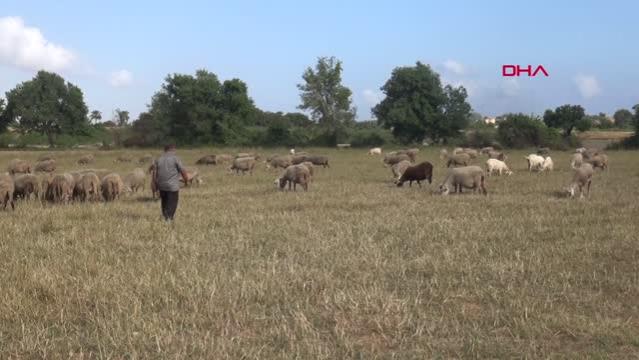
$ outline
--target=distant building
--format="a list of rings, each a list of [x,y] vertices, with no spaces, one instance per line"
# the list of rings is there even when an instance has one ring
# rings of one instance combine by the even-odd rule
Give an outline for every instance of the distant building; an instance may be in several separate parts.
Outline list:
[[[495,117],[484,117],[483,120],[484,123],[490,125],[495,125],[496,123],[497,122]]]

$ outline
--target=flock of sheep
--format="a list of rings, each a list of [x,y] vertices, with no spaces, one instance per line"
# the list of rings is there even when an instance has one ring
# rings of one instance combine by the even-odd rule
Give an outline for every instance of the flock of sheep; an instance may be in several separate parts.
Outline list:
[[[25,160],[15,159],[8,164],[6,173],[0,175],[0,202],[5,210],[8,204],[15,209],[15,200],[35,198],[50,203],[68,203],[72,201],[113,201],[125,193],[144,191],[148,179],[147,174],[151,174],[150,179],[154,178],[153,155],[147,154],[137,160],[139,165],[151,164],[146,171],[139,167],[124,176],[105,169],[83,169],[56,174],[56,160],[50,155],[41,156],[33,167]],[[490,147],[478,150],[470,148],[456,148],[449,154],[447,150],[442,150],[440,156],[450,170],[437,190],[440,194],[447,195],[452,192],[462,192],[464,188],[486,194],[485,176],[513,174],[506,163],[507,155]],[[330,167],[328,156],[312,155],[291,149],[287,155],[276,155],[264,159],[267,169],[282,169],[282,174],[273,181],[278,188],[294,190],[298,184],[306,191],[313,178],[316,166]],[[432,183],[433,166],[428,160],[415,164],[419,149],[414,148],[382,154],[382,148],[369,149],[369,154],[383,156],[383,164],[391,169],[394,183],[400,187],[408,181],[410,187],[414,181],[421,187],[421,181]],[[578,148],[572,157],[570,165],[574,170],[573,180],[566,189],[572,198],[578,189],[581,197],[588,193],[595,168],[605,170],[608,166],[608,157],[592,149]],[[227,170],[236,174],[252,174],[258,162],[262,160],[260,154],[240,153],[235,155],[224,154],[203,156],[196,161],[196,165],[214,165],[229,164]],[[541,148],[538,153],[525,156],[529,171],[553,171],[554,165],[547,148]],[[187,179],[183,186],[203,183],[197,170],[187,170]],[[84,167],[95,162],[93,155],[84,155],[77,160],[77,164]],[[488,156],[485,169],[470,163],[482,155]],[[115,162],[133,162],[132,158],[123,155],[116,157]],[[151,179],[150,186],[152,194],[156,198],[157,187]]]

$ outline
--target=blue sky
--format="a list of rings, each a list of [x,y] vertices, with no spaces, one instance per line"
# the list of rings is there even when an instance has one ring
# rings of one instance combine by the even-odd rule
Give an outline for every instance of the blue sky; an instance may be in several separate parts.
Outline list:
[[[116,107],[129,110],[135,118],[146,106],[168,73],[193,73],[202,67],[217,74],[221,79],[240,78],[248,84],[249,93],[259,108],[272,111],[296,111],[300,95],[296,87],[305,68],[313,65],[318,56],[337,56],[344,64],[343,83],[351,89],[360,121],[370,118],[370,108],[384,96],[379,90],[395,67],[411,65],[418,61],[430,64],[446,83],[466,86],[473,109],[485,115],[496,115],[513,111],[541,113],[547,108],[569,103],[583,105],[589,113],[607,113],[639,103],[639,51],[637,47],[639,2],[633,1],[358,1],[209,1],[49,1],[3,0],[0,12],[0,97],[19,82],[30,79],[40,67],[55,71],[82,88],[90,109],[99,109],[107,120]],[[550,73],[549,77],[503,78],[500,73],[502,64],[541,65]]]

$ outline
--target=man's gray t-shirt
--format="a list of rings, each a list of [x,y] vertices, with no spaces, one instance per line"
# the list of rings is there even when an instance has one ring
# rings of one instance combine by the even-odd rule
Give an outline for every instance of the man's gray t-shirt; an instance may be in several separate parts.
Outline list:
[[[157,181],[158,189],[162,191],[178,191],[180,187],[180,183],[181,173],[184,169],[180,159],[176,156],[175,152],[166,152],[158,158],[155,162],[157,169]]]

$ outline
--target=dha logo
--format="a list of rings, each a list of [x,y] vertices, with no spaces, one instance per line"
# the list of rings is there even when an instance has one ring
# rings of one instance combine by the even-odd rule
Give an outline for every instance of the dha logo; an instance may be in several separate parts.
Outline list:
[[[523,73],[527,74],[529,78],[537,76],[540,72],[546,77],[550,76],[549,75],[545,68],[541,65],[538,65],[534,70],[530,64],[525,67],[521,67],[520,65],[502,65],[502,76],[507,77],[515,77],[513,76],[519,77]]]

